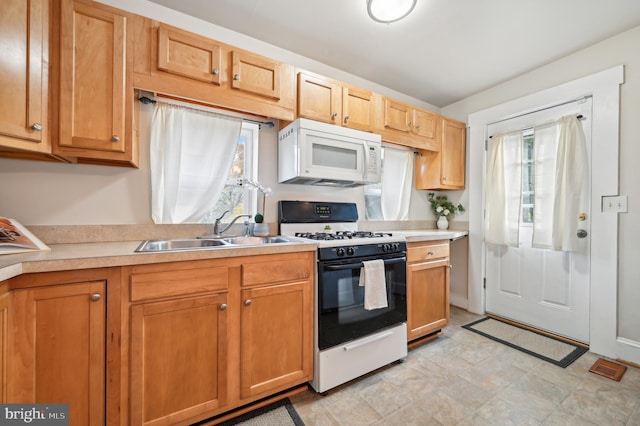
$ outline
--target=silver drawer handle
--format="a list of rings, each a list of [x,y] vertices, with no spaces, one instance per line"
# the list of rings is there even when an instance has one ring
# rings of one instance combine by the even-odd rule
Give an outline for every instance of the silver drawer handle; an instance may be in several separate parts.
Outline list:
[[[433,251],[429,251],[426,253],[430,256],[433,256],[435,253]]]

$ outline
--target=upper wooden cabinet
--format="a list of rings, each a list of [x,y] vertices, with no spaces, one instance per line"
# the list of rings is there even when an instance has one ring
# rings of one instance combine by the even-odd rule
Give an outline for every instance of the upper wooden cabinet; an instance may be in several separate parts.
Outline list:
[[[279,62],[190,32],[136,15],[133,36],[134,42],[133,84],[136,88],[233,110],[291,121],[294,117],[295,101],[295,83],[294,68],[290,65]]]
[[[438,126],[441,145],[440,151],[419,150],[419,154],[416,158],[415,169],[415,183],[416,189],[442,190],[460,190],[465,188],[466,124],[444,117],[440,117]]]
[[[376,122],[376,128],[381,134],[383,141],[407,146],[415,148],[437,151],[440,151],[440,145],[437,135],[437,119],[438,115],[432,112],[418,108],[408,104],[385,97],[382,100],[382,104],[378,111]]]
[[[48,99],[49,27],[49,0],[3,0],[0,16],[0,48],[3,58],[0,62],[0,133],[0,155],[30,158],[29,153],[36,155],[52,153],[49,137]]]
[[[232,68],[232,73],[231,88],[248,93],[279,100],[281,96],[280,90],[281,80],[281,70],[282,64],[268,58],[245,51],[235,50],[231,52]]]
[[[371,132],[373,128],[372,122],[373,116],[373,92],[355,87],[308,72],[298,72],[298,93],[297,116]]]
[[[158,69],[167,72],[220,86],[221,76],[221,46],[215,42],[206,38],[174,29],[161,24],[158,28],[158,52],[157,65]]]
[[[99,163],[122,165],[136,165],[138,161],[137,143],[134,143],[132,111],[134,99],[130,76],[131,67],[127,36],[132,30],[132,17],[127,13],[95,3],[88,4],[84,2],[69,0],[61,0],[60,17],[59,112],[59,137],[53,147],[53,152],[60,155],[78,158],[78,162]]]

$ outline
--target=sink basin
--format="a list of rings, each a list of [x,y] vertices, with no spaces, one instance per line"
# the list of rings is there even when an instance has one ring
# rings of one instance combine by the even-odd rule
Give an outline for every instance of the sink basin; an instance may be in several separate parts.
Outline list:
[[[229,243],[221,239],[204,239],[189,238],[185,239],[150,240],[148,240],[143,242],[135,251],[136,252],[176,251],[193,250],[209,249],[214,247],[229,246]]]
[[[232,245],[260,245],[265,244],[284,243],[291,242],[287,238],[275,236],[273,237],[259,237],[245,236],[241,237],[232,237],[222,239]]]
[[[197,238],[174,239],[158,240],[148,240],[143,242],[134,252],[151,252],[174,251],[184,251],[210,249],[218,247],[226,247],[250,245],[260,245],[292,242],[284,237],[277,236],[269,237],[261,237],[244,236],[240,237],[233,237],[209,239]]]

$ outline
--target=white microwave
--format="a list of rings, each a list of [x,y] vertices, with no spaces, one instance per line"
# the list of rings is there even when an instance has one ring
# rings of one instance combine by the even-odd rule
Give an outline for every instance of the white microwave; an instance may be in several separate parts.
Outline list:
[[[348,187],[381,182],[381,135],[301,118],[294,121],[278,133],[278,179],[280,183],[326,185]]]

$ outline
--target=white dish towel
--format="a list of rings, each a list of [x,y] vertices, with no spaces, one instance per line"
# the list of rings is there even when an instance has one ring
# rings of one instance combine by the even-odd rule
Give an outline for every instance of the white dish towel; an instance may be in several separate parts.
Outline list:
[[[359,285],[364,287],[364,306],[365,310],[371,310],[383,308],[388,306],[386,287],[385,268],[383,260],[379,259],[378,260],[364,261],[360,273],[360,278]]]

